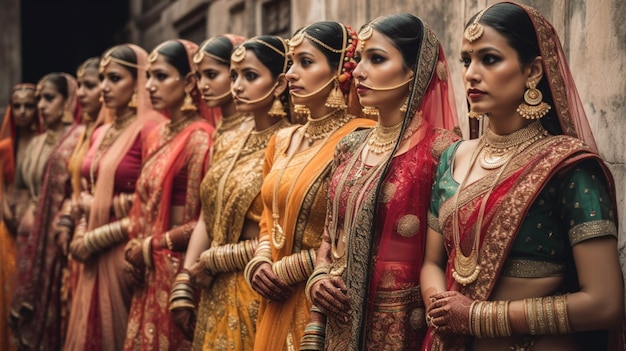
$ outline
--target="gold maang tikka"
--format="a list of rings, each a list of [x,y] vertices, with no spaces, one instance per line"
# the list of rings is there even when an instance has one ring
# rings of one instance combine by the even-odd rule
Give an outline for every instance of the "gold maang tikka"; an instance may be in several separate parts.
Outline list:
[[[464,32],[464,37],[471,43],[480,38],[484,31],[483,26],[479,22],[484,14],[490,7],[487,7],[480,12],[475,18],[473,22],[468,26]]]

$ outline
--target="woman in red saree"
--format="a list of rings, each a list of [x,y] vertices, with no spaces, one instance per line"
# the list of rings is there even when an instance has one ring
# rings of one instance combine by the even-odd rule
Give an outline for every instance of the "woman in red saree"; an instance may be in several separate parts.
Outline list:
[[[426,229],[426,217],[434,171],[441,153],[459,137],[450,131],[458,127],[452,87],[448,80],[448,70],[442,47],[432,30],[420,19],[410,14],[396,14],[375,19],[360,30],[357,56],[361,59],[354,72],[355,84],[361,104],[378,116],[378,124],[373,128],[351,133],[338,144],[335,154],[328,193],[328,210],[325,233],[317,256],[316,267],[307,284],[307,293],[318,312],[312,312],[312,321],[307,327],[302,343],[303,350],[419,350],[426,331],[424,309],[419,290],[419,275],[423,258]],[[323,328],[326,315],[325,334],[317,332],[315,328]]]
[[[113,121],[97,129],[92,136],[92,142],[81,167],[81,173],[88,190],[82,193],[78,206],[81,210],[81,217],[70,245],[70,251],[74,259],[83,263],[71,311],[67,339],[64,346],[65,350],[121,350],[124,340],[132,292],[130,281],[124,273],[124,249],[127,240],[125,236],[110,236],[122,228],[112,228],[109,223],[127,215],[146,151],[145,146],[147,135],[164,119],[161,114],[153,110],[145,87],[147,54],[142,48],[132,44],[122,44],[107,50],[100,60],[101,85],[104,104],[111,112]],[[101,237],[96,246],[85,240],[87,234],[97,232]]]
[[[37,103],[35,94],[36,88],[34,84],[22,83],[13,87],[0,132],[0,249],[0,257],[2,257],[0,267],[0,316],[8,316],[16,278],[16,255],[15,232],[20,215],[16,209],[24,207],[24,201],[19,201],[18,196],[14,189],[14,184],[17,165],[20,165],[24,155],[24,150],[30,140],[40,132],[40,124],[36,107]],[[0,323],[0,349],[10,351],[16,349],[6,318],[1,318]],[[24,195],[28,196],[27,192],[23,191]],[[21,206],[16,204],[22,202]]]
[[[39,192],[31,192],[37,195],[34,208],[32,226],[27,225],[23,219],[18,232],[17,242],[19,262],[17,266],[18,279],[11,306],[10,321],[20,348],[25,350],[60,349],[63,343],[68,307],[61,298],[62,273],[67,264],[66,254],[59,249],[56,242],[56,219],[64,200],[71,195],[70,177],[67,167],[71,155],[81,132],[81,124],[73,122],[80,116],[80,110],[76,98],[77,85],[74,78],[64,73],[50,73],[40,80],[37,90],[39,100],[38,108],[47,126],[46,134],[34,138],[30,145],[28,154],[31,159],[24,162],[22,171],[31,191],[36,189],[37,179],[43,179]]]
[[[208,122],[214,120],[212,113],[202,100],[197,85],[197,79],[192,61],[197,45],[184,40],[174,40],[161,43],[148,57],[148,79],[146,85],[153,107],[166,113],[170,121],[161,124],[150,136],[147,145],[147,156],[137,183],[134,204],[127,219],[132,229],[127,234],[130,240],[126,248],[126,261],[127,269],[136,282],[130,309],[124,350],[186,350],[190,348],[190,343],[175,325],[168,308],[169,292],[182,262],[182,258],[199,214],[199,186],[208,165],[214,127]]]
[[[515,3],[498,3],[480,12],[468,22],[462,46],[463,75],[471,116],[488,115],[489,125],[481,139],[453,144],[442,156],[432,193],[426,256],[421,281],[430,329],[426,346],[427,350],[623,350],[622,327],[624,311],[624,286],[617,253],[617,220],[613,179],[599,155],[556,32],[547,20],[533,8]]]

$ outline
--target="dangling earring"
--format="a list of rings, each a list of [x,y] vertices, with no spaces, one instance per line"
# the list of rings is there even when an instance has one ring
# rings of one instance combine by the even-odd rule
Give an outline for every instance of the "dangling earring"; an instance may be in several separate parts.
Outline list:
[[[272,105],[272,106],[268,112],[268,115],[272,117],[279,118],[283,118],[287,115],[281,102],[279,97],[275,97],[274,101]]]
[[[185,112],[193,111],[197,111],[197,109],[189,92],[187,92],[185,96],[183,104],[180,108],[180,111]]]
[[[293,106],[293,110],[294,114],[298,115],[298,116],[306,121],[310,115],[310,110],[306,105],[298,104],[294,104]]]
[[[128,104],[128,107],[133,108],[137,108],[138,105],[137,98],[136,90],[131,97],[131,98]]]
[[[379,115],[379,111],[378,108],[374,107],[368,107],[363,107],[362,110],[365,116],[370,117],[368,118],[378,119]]]
[[[72,114],[68,111],[64,111],[62,117],[61,122],[64,124],[70,124],[74,122],[74,119]]]
[[[483,118],[485,116],[482,114],[480,114],[476,112],[472,111],[471,110],[468,114],[469,119],[470,118],[473,118],[479,120]]]
[[[550,105],[542,101],[543,97],[541,91],[536,88],[537,83],[533,80],[527,81],[527,89],[524,94],[524,102],[518,106],[517,111],[520,115],[526,119],[539,119],[543,117],[548,113],[551,107]]]
[[[400,111],[404,113],[407,111],[408,107],[409,98],[407,96],[407,98],[403,104],[400,108]]]
[[[336,79],[334,82],[334,89],[330,93],[327,98],[325,105],[326,107],[334,109],[346,109],[347,107],[344,96]]]

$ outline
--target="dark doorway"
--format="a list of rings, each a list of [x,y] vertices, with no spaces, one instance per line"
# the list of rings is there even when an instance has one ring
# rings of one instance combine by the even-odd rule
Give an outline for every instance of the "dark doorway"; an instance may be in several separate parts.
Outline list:
[[[78,65],[88,58],[101,55],[107,48],[126,41],[123,30],[129,19],[129,0],[22,0],[21,16],[22,24],[22,73],[23,81],[34,83],[46,73],[57,71],[66,72],[74,75]]]

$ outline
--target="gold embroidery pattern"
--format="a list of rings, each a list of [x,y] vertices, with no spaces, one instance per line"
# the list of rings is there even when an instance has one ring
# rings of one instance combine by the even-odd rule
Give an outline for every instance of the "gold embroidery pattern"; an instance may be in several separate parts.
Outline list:
[[[616,226],[614,222],[609,220],[597,220],[593,221],[581,223],[575,226],[569,230],[569,235],[570,245],[572,246],[586,240],[593,238],[604,236],[612,236],[616,238],[618,237],[617,230]]]
[[[432,229],[439,233],[441,233],[441,230],[438,218],[436,217],[429,211],[427,214],[428,226]]]
[[[558,263],[517,258],[509,258],[502,269],[501,275],[503,276],[525,278],[537,278],[555,276],[559,276],[565,273],[565,265]]]
[[[407,214],[399,218],[396,227],[396,231],[400,236],[405,237],[412,237],[416,235],[419,231],[420,227],[420,222],[419,218],[415,215],[411,214]]]

